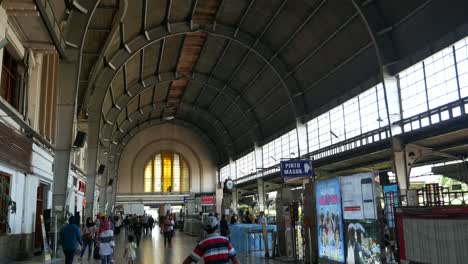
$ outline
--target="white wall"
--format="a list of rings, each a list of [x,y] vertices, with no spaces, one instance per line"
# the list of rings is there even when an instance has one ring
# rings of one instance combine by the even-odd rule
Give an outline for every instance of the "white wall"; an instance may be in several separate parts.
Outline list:
[[[32,163],[32,170],[33,174],[40,178],[44,181],[49,182],[53,182],[53,166],[54,158],[52,154],[35,144],[33,144]]]
[[[48,191],[45,196],[44,210],[52,208],[52,195],[53,173],[52,169],[53,159],[52,155],[33,143],[32,162],[32,174],[26,174],[20,171],[8,164],[0,163],[0,171],[10,175],[10,195],[12,199],[16,204],[16,214],[9,214],[9,221],[12,234],[31,233],[35,231],[36,210],[37,196],[37,189],[40,183],[42,183],[49,186]]]
[[[169,123],[161,125],[150,127],[138,133],[127,145],[121,157],[118,176],[117,193],[143,193],[143,177],[144,167],[147,161],[155,154],[162,151],[173,151],[183,155],[190,167],[191,179],[190,192],[215,192],[216,178],[216,173],[217,169],[212,155],[202,139],[199,138],[195,133],[184,127]]]

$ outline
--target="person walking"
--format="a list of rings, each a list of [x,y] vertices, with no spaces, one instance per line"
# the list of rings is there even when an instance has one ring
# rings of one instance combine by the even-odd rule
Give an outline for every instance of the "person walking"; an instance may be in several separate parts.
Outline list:
[[[240,263],[236,256],[236,252],[234,248],[227,238],[220,235],[216,233],[218,226],[218,220],[213,216],[208,216],[203,223],[204,228],[207,233],[207,238],[197,244],[194,250],[185,260],[182,264],[190,264],[193,262],[197,263],[203,258],[205,264],[225,263],[229,263],[231,260],[233,264],[238,264]]]
[[[148,233],[148,228],[149,230],[148,223],[148,217],[145,213],[142,219],[142,223],[143,227],[144,235],[147,235]]]
[[[149,232],[151,235],[152,233],[152,231],[155,224],[155,221],[153,217],[154,216],[150,216],[148,220]]]
[[[165,218],[162,227],[163,225],[164,241],[164,246],[167,247],[173,247],[171,246],[172,236],[172,223],[170,218],[168,214]]]
[[[229,226],[227,221],[226,216],[224,213],[221,218],[220,225],[220,232],[221,236],[223,236],[229,238],[230,233]]]
[[[142,234],[142,231],[143,227],[141,217],[136,217],[136,222],[134,223],[133,230],[134,236],[135,234],[136,242],[137,246],[139,247]]]
[[[85,224],[82,229],[82,236],[83,246],[80,255],[80,259],[82,259],[84,255],[87,248],[88,248],[88,259],[90,259],[92,254],[94,241],[95,237],[96,231],[95,223],[93,221],[91,217],[88,217]]]
[[[81,239],[80,229],[75,225],[75,220],[73,216],[71,216],[68,221],[68,225],[67,223],[62,230],[61,235],[62,247],[64,252],[65,258],[65,264],[72,264],[73,262],[74,256],[78,248],[78,244],[83,246],[83,243]]]
[[[113,251],[114,247],[115,247],[114,234],[109,221],[105,221],[101,223],[101,229],[102,231],[99,236],[99,251],[101,258],[101,263],[103,264],[107,264],[111,263]]]
[[[128,258],[127,259],[128,264],[134,264],[134,263],[136,259],[136,252],[137,246],[135,242],[134,241],[134,237],[131,235],[129,235],[128,238],[128,242],[126,246],[124,254],[124,258]]]
[[[233,214],[231,217],[230,224],[232,225],[237,224],[236,214]]]

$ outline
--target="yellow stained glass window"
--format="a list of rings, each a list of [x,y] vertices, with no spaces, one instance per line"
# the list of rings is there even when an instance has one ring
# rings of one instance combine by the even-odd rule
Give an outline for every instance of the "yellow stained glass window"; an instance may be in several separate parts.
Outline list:
[[[162,187],[161,183],[162,179],[162,175],[161,158],[161,154],[159,154],[155,156],[154,160],[154,164],[155,164],[153,172],[154,174],[154,192],[160,192],[162,191],[161,187]]]
[[[190,192],[190,183],[189,168],[185,160],[182,160],[181,173],[181,192]]]
[[[163,153],[163,190],[164,192],[168,192],[172,191],[169,189],[172,188],[172,153]]]
[[[144,192],[152,192],[153,188],[152,181],[153,176],[152,173],[153,165],[153,161],[150,161],[147,165],[144,172]]]
[[[181,181],[180,172],[180,160],[179,155],[175,154],[174,153],[173,166],[173,191],[176,192],[180,192],[180,179]]]
[[[144,192],[148,193],[157,192],[190,192],[190,172],[187,161],[179,154],[171,152],[163,152],[155,155],[151,160],[147,162],[144,171]]]

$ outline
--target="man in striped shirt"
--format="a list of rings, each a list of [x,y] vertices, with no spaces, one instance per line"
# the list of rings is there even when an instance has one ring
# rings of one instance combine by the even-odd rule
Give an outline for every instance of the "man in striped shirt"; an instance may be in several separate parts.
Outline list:
[[[236,256],[236,252],[232,245],[227,238],[220,235],[216,233],[218,226],[218,220],[214,216],[210,216],[205,219],[203,226],[208,235],[207,234],[207,238],[199,242],[190,256],[186,258],[183,264],[189,264],[193,262],[197,262],[203,258],[205,264],[225,264],[230,263],[231,260],[233,264],[240,264]]]

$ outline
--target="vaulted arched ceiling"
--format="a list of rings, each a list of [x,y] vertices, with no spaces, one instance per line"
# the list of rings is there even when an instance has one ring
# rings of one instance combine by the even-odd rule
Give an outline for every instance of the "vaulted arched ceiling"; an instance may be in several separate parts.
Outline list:
[[[379,81],[382,68],[394,73],[402,69],[424,48],[432,45],[449,32],[466,23],[466,17],[463,13],[468,4],[461,0],[446,1],[438,0],[184,0],[100,0],[90,22],[83,49],[78,101],[82,119],[91,114],[100,122],[98,131],[101,147],[118,152],[122,148],[112,147],[123,142],[144,124],[156,124],[174,119],[191,127],[202,134],[215,145],[220,164],[253,148],[254,142],[263,142],[295,126],[297,119],[309,118],[322,107],[354,97],[353,89],[369,80]],[[434,24],[428,27],[425,23],[429,20]]]

